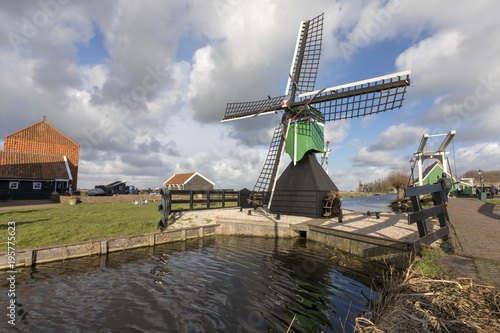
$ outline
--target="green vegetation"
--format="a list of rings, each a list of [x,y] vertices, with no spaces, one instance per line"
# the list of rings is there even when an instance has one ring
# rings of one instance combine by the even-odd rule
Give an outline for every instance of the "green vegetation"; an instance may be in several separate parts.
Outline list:
[[[444,255],[441,249],[431,248],[422,248],[422,258],[416,262],[416,268],[421,270],[424,275],[433,277],[437,277],[442,275],[446,273],[446,269],[436,259]]]
[[[49,208],[25,209],[12,209],[0,210],[0,230],[6,230],[3,234],[7,235],[8,221],[15,221],[15,248],[19,248],[48,245],[89,240],[155,231],[157,222],[160,218],[160,214],[157,209],[158,204],[152,203],[145,205],[134,205],[129,202],[118,202],[114,203],[80,203],[74,206],[66,205]],[[189,204],[173,204],[171,209],[189,209]],[[0,250],[7,250],[7,237],[0,241]],[[227,202],[226,207],[237,207],[237,202]],[[195,209],[206,209],[206,204],[198,204]],[[222,206],[215,203],[210,207]]]
[[[150,232],[154,231],[160,216],[156,204],[134,206],[128,202],[118,202],[116,203],[90,203],[78,204],[74,206],[66,205],[50,208],[0,210],[0,230],[5,230],[2,234],[6,235],[8,221],[15,221],[15,248],[38,246],[80,241],[140,233]],[[0,250],[7,250],[7,238],[0,242]]]

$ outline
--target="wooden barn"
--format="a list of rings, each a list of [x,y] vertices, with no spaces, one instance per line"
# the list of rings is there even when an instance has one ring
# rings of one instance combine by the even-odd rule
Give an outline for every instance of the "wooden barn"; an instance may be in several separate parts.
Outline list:
[[[77,190],[77,184],[79,153],[79,145],[48,123],[44,117],[42,121],[6,136],[4,142],[4,150],[0,151],[0,190],[8,189],[14,199],[47,199],[53,191],[63,194],[71,184],[73,190]]]
[[[120,180],[111,183],[105,186],[105,190],[108,195],[119,194],[128,194],[129,192],[129,188],[126,184],[126,180]]]
[[[168,189],[175,190],[213,190],[215,184],[211,181],[202,175],[197,172],[190,172],[192,173],[175,174],[164,183],[164,187]]]
[[[68,161],[65,156],[38,154],[20,152],[0,151],[0,189],[9,189],[9,195],[14,199],[48,199],[52,192],[64,193],[68,187],[72,178]]]

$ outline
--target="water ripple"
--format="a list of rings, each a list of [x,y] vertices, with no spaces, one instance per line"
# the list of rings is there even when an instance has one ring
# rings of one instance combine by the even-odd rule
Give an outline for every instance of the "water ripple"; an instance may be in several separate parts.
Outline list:
[[[334,255],[332,250],[311,242],[276,239],[237,237],[219,237],[209,239],[162,245],[148,250],[126,251],[101,258],[71,261],[75,267],[67,266],[62,272],[55,263],[18,272],[17,292],[18,318],[17,327],[29,331],[79,331],[196,332],[230,331],[237,332],[285,331],[295,316],[294,328],[296,332],[325,332],[350,331],[355,317],[363,312],[367,306],[365,295],[373,294],[370,288],[355,279],[355,274],[346,274],[346,269],[335,265],[330,259]],[[5,295],[0,295],[0,300],[6,305]],[[7,320],[2,321],[0,328],[5,327]]]

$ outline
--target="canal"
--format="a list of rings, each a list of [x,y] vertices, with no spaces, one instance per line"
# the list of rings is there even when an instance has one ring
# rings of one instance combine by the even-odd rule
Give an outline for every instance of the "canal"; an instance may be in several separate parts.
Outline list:
[[[352,332],[356,317],[368,309],[369,299],[379,296],[370,287],[374,270],[356,258],[304,239],[281,239],[250,237],[210,237],[199,239],[70,260],[17,269],[15,293],[16,315],[16,329],[26,332],[96,332],[285,332],[293,320],[292,332]],[[6,308],[10,300],[6,294],[9,287],[5,270],[1,275],[1,287],[0,300],[3,312],[0,330],[11,328]]]
[[[355,197],[341,198],[342,204],[342,208],[348,210],[352,210],[358,212],[368,212],[366,211],[375,212],[391,212],[394,210],[388,206],[390,202],[394,201],[398,195],[394,194],[385,194],[387,195],[382,195],[359,197]]]

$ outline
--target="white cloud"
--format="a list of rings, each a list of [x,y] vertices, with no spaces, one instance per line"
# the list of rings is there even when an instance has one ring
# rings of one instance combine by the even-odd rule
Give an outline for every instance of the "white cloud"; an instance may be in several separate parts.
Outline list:
[[[367,151],[394,150],[406,147],[411,145],[416,147],[420,139],[424,134],[430,131],[426,128],[418,126],[411,126],[405,123],[397,125],[391,125],[388,129],[381,133],[380,138],[367,148]]]
[[[365,147],[360,147],[357,152],[350,157],[353,163],[353,166],[357,167],[370,166],[386,166],[394,164],[394,158],[392,154],[386,151],[370,151]]]
[[[80,182],[89,186],[122,178],[135,182],[139,186],[152,186],[176,172],[199,171],[223,187],[252,187],[262,166],[278,119],[273,115],[220,124],[227,103],[262,99],[283,94],[294,48],[299,22],[325,12],[323,48],[318,82],[334,85],[366,78],[365,70],[375,69],[380,75],[398,70],[413,69],[403,111],[350,121],[332,122],[325,125],[325,139],[334,143],[335,157],[329,165],[335,165],[334,175],[344,188],[355,188],[359,177],[367,174],[379,176],[390,167],[405,164],[423,133],[446,133],[452,129],[458,130],[454,142],[469,165],[488,160],[497,161],[489,149],[499,140],[500,76],[500,39],[492,32],[500,29],[496,13],[500,8],[498,0],[478,3],[449,1],[339,1],[313,0],[306,3],[296,0],[258,0],[250,2],[236,0],[175,2],[155,1],[140,4],[134,1],[107,2],[93,1],[64,4],[30,36],[23,36],[23,18],[31,20],[34,14],[43,10],[38,2],[6,2],[0,10],[0,96],[2,107],[0,114],[0,133],[2,137],[39,121],[45,114],[49,122],[81,144]],[[99,28],[109,59],[98,65],[79,65],[78,58],[80,45],[89,45],[96,32]],[[12,42],[13,33],[24,38],[14,49]],[[340,78],[347,78],[346,82],[335,82]],[[349,144],[357,140],[357,147]]]
[[[500,144],[497,142],[485,142],[457,149],[456,154],[457,166],[464,169],[464,171],[482,169],[487,171],[490,170],[498,170],[498,166],[500,165]]]
[[[338,122],[328,122],[325,124],[324,135],[325,141],[329,141],[333,143],[336,143],[344,141],[344,140],[347,136],[351,127],[350,123],[346,121],[342,121]]]

